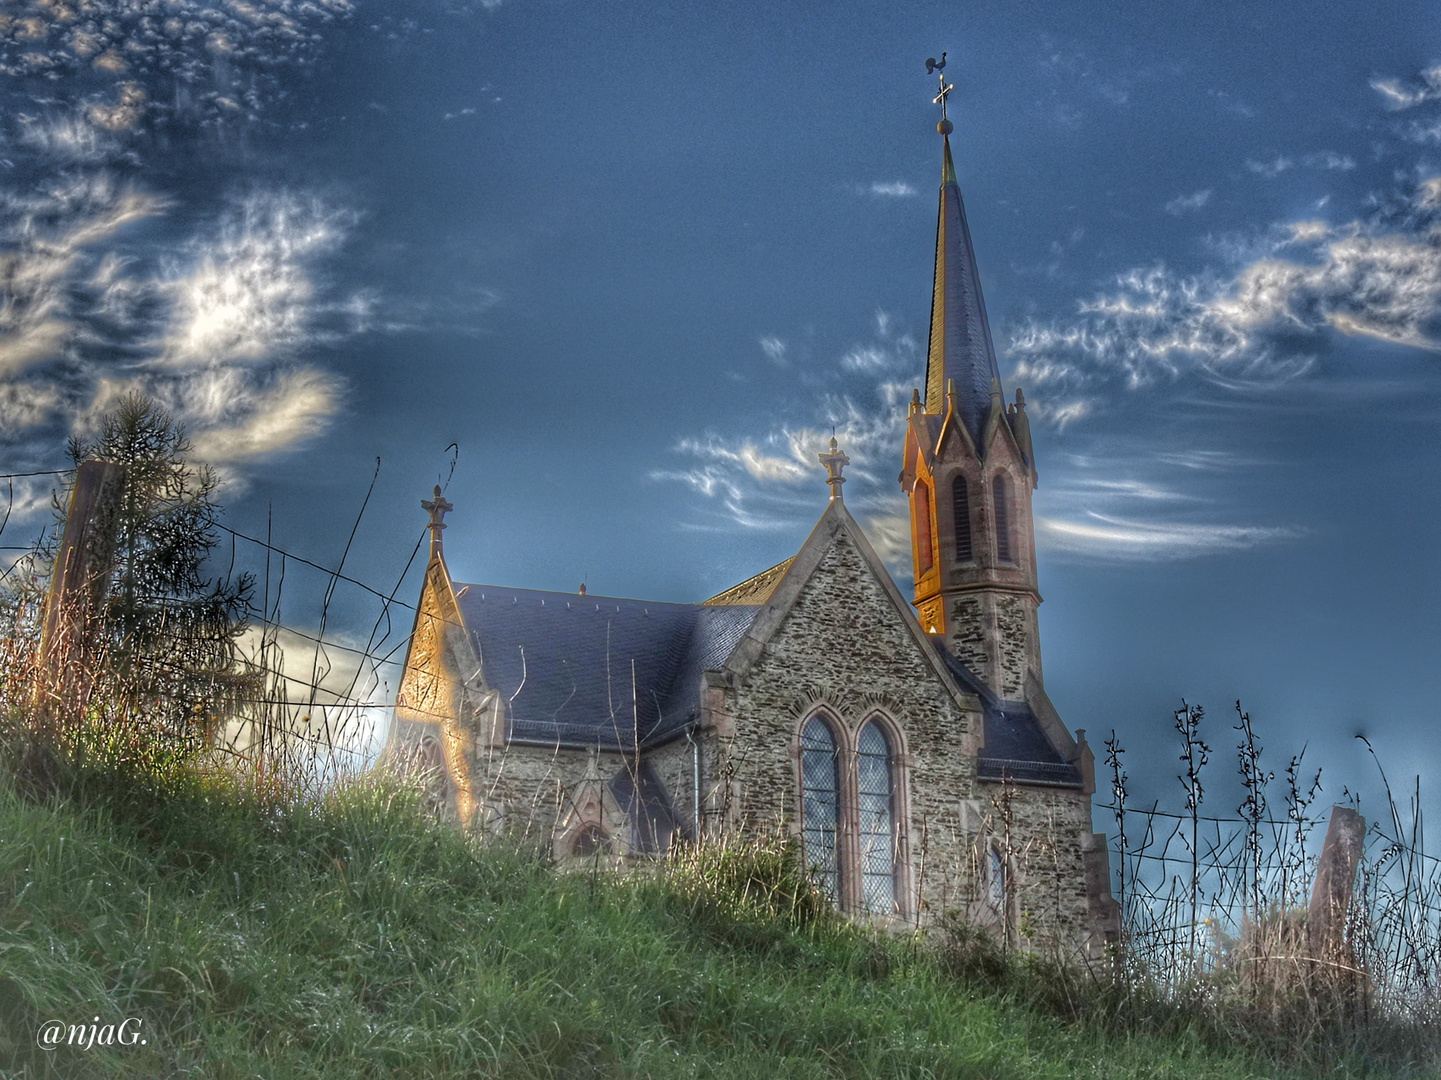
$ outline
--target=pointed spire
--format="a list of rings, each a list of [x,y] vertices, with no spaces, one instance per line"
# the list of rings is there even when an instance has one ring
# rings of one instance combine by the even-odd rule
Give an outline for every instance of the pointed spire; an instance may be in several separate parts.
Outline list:
[[[948,139],[953,124],[944,118],[937,127],[943,138],[943,172],[940,191],[931,325],[927,367],[925,406],[928,413],[936,414],[944,411],[947,382],[954,380],[957,414],[979,448],[984,428],[991,406],[991,384],[1000,378],[981,290],[980,279]]]

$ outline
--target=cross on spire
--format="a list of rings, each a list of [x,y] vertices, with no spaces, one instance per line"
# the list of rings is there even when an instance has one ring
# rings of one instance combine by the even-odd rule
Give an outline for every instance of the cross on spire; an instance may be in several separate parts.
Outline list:
[[[949,121],[946,115],[948,96],[955,87],[946,81],[943,70],[946,65],[946,54],[943,50],[939,61],[929,57],[926,62],[927,74],[935,73],[938,78],[938,93],[933,99],[933,104],[941,105],[942,117],[938,128],[943,135],[947,135],[953,130],[953,126]]]
[[[830,487],[831,493],[830,497],[832,501],[843,501],[841,487],[845,481],[842,472],[843,467],[849,463],[850,459],[843,453],[839,451],[837,439],[833,435],[829,443],[829,453],[823,453],[818,455],[820,462],[828,471],[828,477],[827,482]]]
[[[444,515],[453,509],[453,505],[444,498],[441,487],[436,485],[433,490],[433,499],[421,501],[421,508],[429,513],[430,521],[428,526],[431,535],[430,550],[430,558],[434,559],[440,556],[442,552],[441,532],[445,529]]]

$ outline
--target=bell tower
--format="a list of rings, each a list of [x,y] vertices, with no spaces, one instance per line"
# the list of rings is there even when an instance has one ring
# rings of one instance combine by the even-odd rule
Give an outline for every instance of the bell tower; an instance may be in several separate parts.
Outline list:
[[[936,103],[941,105],[943,154],[925,396],[914,390],[907,417],[901,485],[908,494],[913,555],[914,603],[923,630],[942,635],[949,649],[1003,699],[1025,698],[1028,673],[1041,674],[1036,612],[1041,599],[1037,589],[1031,495],[1037,480],[1024,396],[1018,389],[1013,404],[1005,404],[974,253],[948,138],[954,127],[944,114],[950,87],[942,73]]]

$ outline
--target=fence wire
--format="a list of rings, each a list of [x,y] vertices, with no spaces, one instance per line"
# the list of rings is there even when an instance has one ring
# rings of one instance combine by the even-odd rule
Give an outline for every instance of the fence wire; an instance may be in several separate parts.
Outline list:
[[[1280,779],[1255,770],[1240,813],[1229,818],[1200,814],[1200,802],[1176,810],[1127,802],[1123,749],[1114,733],[1107,743],[1106,763],[1111,772],[1111,801],[1096,808],[1108,814],[1113,896],[1121,904],[1125,960],[1134,975],[1181,997],[1193,993],[1200,982],[1241,976],[1246,965],[1302,957],[1318,855],[1330,814],[1316,814],[1320,772],[1305,773],[1297,756]],[[1441,988],[1441,860],[1424,851],[1419,788],[1400,807],[1387,786],[1387,803],[1368,827],[1345,920],[1345,965],[1364,977],[1368,1002],[1384,1016],[1435,1022]],[[1270,804],[1288,808],[1284,818],[1264,814]],[[1200,791],[1204,774],[1197,768],[1192,778]]]

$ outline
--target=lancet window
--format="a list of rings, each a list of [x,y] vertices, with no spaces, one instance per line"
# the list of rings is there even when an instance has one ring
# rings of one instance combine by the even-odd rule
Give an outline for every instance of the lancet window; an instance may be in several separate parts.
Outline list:
[[[933,564],[932,548],[933,544],[931,495],[929,487],[923,482],[917,481],[914,490],[914,510],[916,517],[916,555],[919,571],[924,572],[930,569]]]
[[[952,485],[952,497],[954,516],[955,546],[955,557],[958,562],[970,561],[973,557],[968,484],[965,476],[956,476]]]
[[[997,561],[1010,563],[1014,561],[1011,527],[1011,513],[1009,485],[1004,475],[997,473],[992,482]]]
[[[837,742],[829,725],[819,717],[812,717],[805,725],[801,733],[802,841],[805,860],[817,885],[834,903],[839,901],[841,885],[839,847],[840,822],[839,759]]]
[[[895,829],[894,825],[893,758],[889,741],[878,723],[871,721],[862,728],[857,739],[857,790],[862,907],[871,913],[890,914],[896,907]]]

